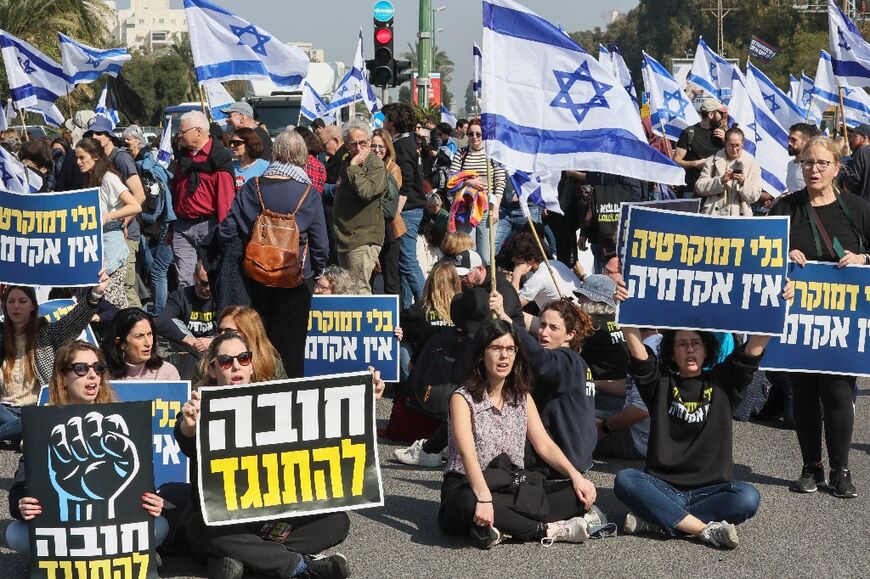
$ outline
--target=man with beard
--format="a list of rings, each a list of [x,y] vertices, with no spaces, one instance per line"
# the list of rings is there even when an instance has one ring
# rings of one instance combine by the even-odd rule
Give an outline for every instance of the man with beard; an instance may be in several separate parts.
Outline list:
[[[790,127],[788,139],[788,154],[793,157],[793,162],[789,163],[786,180],[786,188],[787,193],[793,193],[804,188],[805,184],[799,158],[807,142],[812,138],[820,134],[819,130],[815,125],[807,123],[797,123]],[[854,131],[850,133],[850,143],[851,137]]]
[[[687,197],[691,197],[698,179],[707,159],[724,147],[724,132],[727,127],[727,109],[717,98],[708,98],[702,102],[700,113],[701,122],[684,129],[679,138],[674,153],[674,161],[686,170],[686,186],[684,191]]]

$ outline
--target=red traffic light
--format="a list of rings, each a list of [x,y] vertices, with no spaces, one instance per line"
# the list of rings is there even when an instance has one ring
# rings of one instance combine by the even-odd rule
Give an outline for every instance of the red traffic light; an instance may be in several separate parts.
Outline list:
[[[391,30],[387,28],[382,28],[375,31],[375,39],[378,44],[382,45],[390,43],[392,40],[393,35]]]

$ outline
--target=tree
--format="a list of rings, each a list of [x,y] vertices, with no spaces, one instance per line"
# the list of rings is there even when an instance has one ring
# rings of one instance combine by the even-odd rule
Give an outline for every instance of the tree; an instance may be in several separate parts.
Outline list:
[[[434,55],[433,72],[437,72],[441,74],[441,101],[449,108],[452,104],[452,94],[448,88],[451,81],[454,70],[454,64],[447,54],[434,46]],[[418,53],[418,41],[413,43],[408,43],[410,52],[405,52],[400,55],[401,59],[409,60],[415,70],[419,70],[417,57]]]
[[[466,115],[468,116],[478,112],[477,99],[473,89],[473,80],[468,83],[465,93],[465,107]]]

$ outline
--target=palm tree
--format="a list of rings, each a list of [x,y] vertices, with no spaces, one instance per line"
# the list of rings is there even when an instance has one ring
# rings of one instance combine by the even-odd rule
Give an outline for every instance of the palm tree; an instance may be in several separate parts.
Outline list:
[[[454,63],[444,51],[440,50],[437,46],[433,46],[434,57],[433,62],[433,72],[441,73],[442,100],[448,108],[452,103],[452,93],[447,89],[452,79],[452,74],[454,71]],[[418,40],[413,43],[408,43],[410,52],[405,52],[400,55],[400,58],[408,60],[412,63],[413,68],[419,70],[417,57],[418,53]]]

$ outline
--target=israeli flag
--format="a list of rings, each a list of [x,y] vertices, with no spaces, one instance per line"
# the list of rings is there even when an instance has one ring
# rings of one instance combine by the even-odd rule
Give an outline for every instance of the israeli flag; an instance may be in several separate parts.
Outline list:
[[[800,86],[794,101],[802,110],[806,121],[811,123],[818,124],[820,120],[815,114],[811,106],[811,102],[813,97],[814,80],[808,76],[802,71],[801,76],[799,80]]]
[[[682,88],[669,71],[656,60],[643,51],[642,75],[645,89],[649,96],[650,117],[651,127],[654,133],[672,140],[677,140],[684,129],[701,122],[700,117]]]
[[[448,123],[454,130],[457,124],[457,119],[446,106],[443,102],[440,106],[441,121]]]
[[[1,112],[0,113],[0,132],[7,130],[9,125],[7,119],[6,112],[5,110]]]
[[[797,96],[800,90],[800,80],[796,78],[791,74],[789,74],[789,89],[787,95],[792,102],[797,103]]]
[[[636,91],[632,80],[630,72],[618,47],[614,44],[610,53],[611,65],[613,74],[619,81],[628,93],[634,102],[638,102]]]
[[[221,82],[211,81],[202,84],[209,109],[213,120],[224,125],[229,114],[223,112],[222,109],[235,102],[236,100],[226,89]]]
[[[132,58],[126,48],[98,49],[83,44],[59,32],[60,47],[63,69],[67,77],[69,84],[74,85],[91,82],[99,78],[103,73],[115,77],[120,72],[121,66]]]
[[[824,111],[831,106],[839,107],[840,103],[837,82],[832,65],[832,58],[827,52],[822,50],[815,78],[810,109],[814,116],[821,119]],[[854,127],[863,124],[870,123],[870,98],[863,88],[854,88],[843,86],[843,110],[847,126]]]
[[[42,178],[34,171],[27,170],[25,166],[12,154],[8,152],[5,148],[0,147],[0,185],[2,188],[15,193],[31,193],[39,191],[41,189],[43,182]]]
[[[766,106],[761,95],[749,87],[746,78],[736,67],[732,67],[732,78],[731,85],[733,90],[728,112],[744,133],[744,151],[755,158],[760,165],[763,190],[776,197],[786,190],[786,176],[789,164],[792,160],[787,151],[788,143],[788,134],[774,118]]]
[[[515,189],[519,194],[519,202],[521,210],[527,219],[531,219],[528,203],[532,203],[555,213],[564,214],[559,203],[557,183],[553,182],[551,172],[543,175],[531,175],[522,171],[515,171],[510,174],[511,181]]]
[[[472,89],[476,97],[479,99],[481,98],[481,82],[482,54],[480,46],[476,43],[473,43],[473,72]]]
[[[157,162],[165,168],[169,167],[173,155],[172,142],[172,117],[168,116],[166,120],[166,125],[161,136],[160,144],[157,154]]]
[[[541,174],[569,169],[607,172],[639,179],[681,185],[685,179],[685,170],[648,145],[635,103],[600,63],[556,27],[514,0],[488,0],[483,2],[482,81],[487,90],[483,94],[481,118],[486,148],[493,159],[512,169]]]
[[[53,126],[60,126],[65,118],[54,104],[59,96],[67,94],[68,86],[65,75],[59,64],[29,44],[0,29],[0,43],[11,96],[16,108],[31,110],[42,113],[47,123]]]
[[[17,118],[18,114],[13,106],[12,98],[8,98],[6,102],[5,111],[4,117],[7,125],[11,125],[16,118]]]
[[[272,35],[221,7],[207,0],[183,0],[187,20],[196,76],[199,82],[239,80],[270,80],[279,87],[298,87],[307,75],[309,59],[301,49],[283,43]]]
[[[304,81],[301,102],[301,112],[302,116],[312,121],[318,118],[322,118],[326,124],[335,124],[337,119],[336,117],[337,109],[330,108],[330,106],[309,83]]]
[[[751,63],[747,63],[747,69],[746,78],[749,88],[760,96],[767,108],[782,128],[788,131],[792,125],[804,122],[805,113],[790,99],[761,71]]]
[[[361,96],[367,108],[372,114],[381,109],[382,103],[376,96],[372,87],[369,82],[363,51],[362,29],[360,29],[358,45],[352,68],[348,71],[333,94],[329,104],[331,110],[354,104]]]
[[[831,60],[834,75],[839,86],[864,87],[870,87],[870,45],[864,40],[855,24],[840,9],[833,0],[829,0],[828,6],[829,26],[829,41]]]
[[[103,117],[110,121],[113,129],[116,127],[119,122],[119,116],[117,112],[108,101],[109,101],[108,88],[108,84],[103,86],[103,90],[94,111],[95,115]]]
[[[724,103],[728,104],[732,91],[732,65],[716,53],[700,37],[695,54],[692,68],[688,76],[688,81],[698,86]]]

